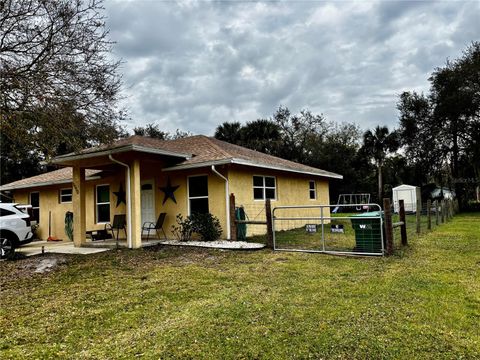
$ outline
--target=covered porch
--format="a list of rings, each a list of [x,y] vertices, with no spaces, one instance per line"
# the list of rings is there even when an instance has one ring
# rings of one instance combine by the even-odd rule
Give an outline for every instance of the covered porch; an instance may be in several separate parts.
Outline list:
[[[160,208],[157,194],[159,186],[167,182],[167,175],[161,172],[163,168],[184,160],[188,158],[188,154],[173,153],[165,150],[145,148],[129,144],[125,146],[116,147],[93,152],[66,155],[58,157],[54,160],[55,164],[72,167],[72,199],[73,221],[73,242],[75,247],[92,247],[105,248],[125,247],[133,249],[158,243],[156,232],[152,231],[148,242],[142,232],[142,226],[145,221],[156,222],[160,211],[168,212],[168,217],[173,220],[176,214],[184,209],[173,208],[169,203]],[[121,230],[120,238],[93,241],[88,234],[94,231],[102,230],[107,223],[113,223],[114,217],[120,214],[125,218],[125,231]],[[100,170],[106,174],[105,178],[99,179],[94,182],[86,181],[86,169],[93,169]],[[102,195],[98,190],[102,187],[107,188],[106,195]],[[115,206],[113,194],[117,197]]]

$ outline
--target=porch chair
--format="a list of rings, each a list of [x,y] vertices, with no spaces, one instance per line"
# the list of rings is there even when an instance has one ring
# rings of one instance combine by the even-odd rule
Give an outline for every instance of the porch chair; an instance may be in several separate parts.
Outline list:
[[[109,231],[112,233],[113,239],[114,237],[118,243],[120,229],[121,231],[122,229],[125,233],[126,238],[127,237],[126,228],[126,215],[124,214],[116,214],[118,215],[114,215],[113,223],[109,223],[105,224],[105,228],[104,226],[105,231]],[[116,234],[115,236],[115,232],[116,230]]]
[[[166,234],[163,228],[163,225],[166,217],[166,213],[160,213],[156,223],[152,222],[145,222],[142,227],[142,234],[144,232],[143,231],[147,231],[147,236],[146,241],[150,240],[149,239],[149,235],[151,230],[155,230],[157,234],[157,237],[160,239],[159,231],[161,230],[164,235],[166,241],[167,239]]]

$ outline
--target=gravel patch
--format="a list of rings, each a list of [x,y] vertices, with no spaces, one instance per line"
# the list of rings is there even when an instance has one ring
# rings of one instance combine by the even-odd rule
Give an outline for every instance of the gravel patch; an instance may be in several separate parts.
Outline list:
[[[164,245],[181,246],[197,247],[208,248],[224,249],[237,250],[256,250],[264,248],[265,244],[247,242],[243,241],[229,241],[225,240],[209,241],[208,242],[202,241],[188,241],[186,242],[182,241],[166,240],[159,243]]]

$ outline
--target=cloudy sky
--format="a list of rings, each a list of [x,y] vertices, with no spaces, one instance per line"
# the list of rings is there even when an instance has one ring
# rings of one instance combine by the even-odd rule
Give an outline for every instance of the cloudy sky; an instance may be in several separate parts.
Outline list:
[[[111,36],[116,43],[114,55],[125,60],[122,70],[125,82],[124,101],[132,119],[127,128],[154,122],[167,131],[179,129],[197,134],[212,135],[217,125],[225,121],[245,122],[271,116],[279,105],[287,106],[293,113],[307,108],[315,113],[323,113],[328,120],[355,122],[364,129],[380,124],[395,126],[397,120],[396,103],[398,94],[406,90],[428,91],[428,76],[435,67],[443,65],[447,58],[456,58],[474,40],[480,40],[480,2],[416,2],[412,1],[354,2],[287,1],[273,2],[232,1],[212,2],[118,1],[108,0],[106,8]]]

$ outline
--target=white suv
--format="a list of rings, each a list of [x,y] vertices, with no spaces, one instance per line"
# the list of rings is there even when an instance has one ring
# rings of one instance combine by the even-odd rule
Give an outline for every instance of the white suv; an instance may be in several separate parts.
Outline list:
[[[14,253],[14,248],[32,241],[33,235],[31,226],[30,215],[21,210],[21,205],[14,203],[0,203],[0,258],[5,258],[10,256]]]

